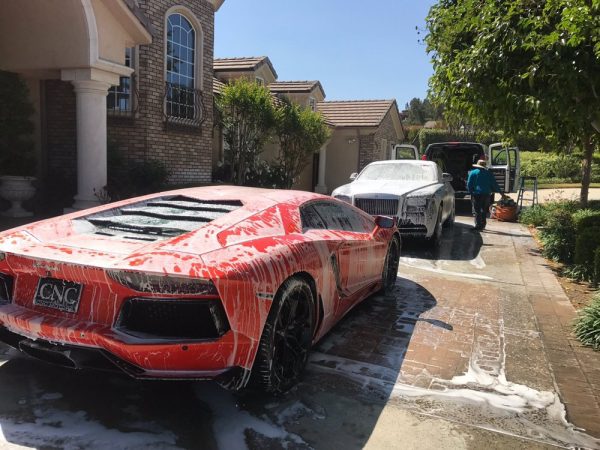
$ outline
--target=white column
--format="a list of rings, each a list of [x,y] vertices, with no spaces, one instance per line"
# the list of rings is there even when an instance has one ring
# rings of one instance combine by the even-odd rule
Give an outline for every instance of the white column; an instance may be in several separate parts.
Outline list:
[[[78,189],[72,209],[77,210],[98,206],[100,202],[94,191],[101,192],[107,182],[107,118],[106,103],[107,91],[111,85],[105,81],[85,80],[76,80],[72,82],[75,87],[76,99],[77,153],[77,167]]]
[[[328,190],[325,183],[326,171],[326,155],[327,145],[323,145],[319,152],[319,158],[318,179],[318,183],[314,190],[318,193],[326,194]]]

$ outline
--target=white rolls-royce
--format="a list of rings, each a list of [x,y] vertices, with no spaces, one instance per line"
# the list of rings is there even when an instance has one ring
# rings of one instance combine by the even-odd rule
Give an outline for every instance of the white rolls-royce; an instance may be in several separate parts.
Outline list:
[[[455,218],[455,203],[454,190],[451,185],[452,176],[442,172],[436,162],[416,160],[391,160],[374,162],[368,165],[359,174],[353,173],[350,178],[353,181],[334,190],[331,196],[354,205],[372,215],[383,215],[397,217],[398,227],[403,236],[424,237],[434,245],[438,245],[442,236],[442,226],[452,226]]]

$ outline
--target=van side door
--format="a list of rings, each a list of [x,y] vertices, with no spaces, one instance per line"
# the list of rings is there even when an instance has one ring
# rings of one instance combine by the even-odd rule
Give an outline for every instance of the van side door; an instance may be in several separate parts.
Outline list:
[[[419,159],[419,153],[417,147],[413,145],[405,144],[399,144],[394,146],[392,150],[392,154],[390,158],[392,160],[415,160]]]
[[[502,143],[494,143],[489,146],[489,169],[493,174],[502,192],[509,192],[511,187],[510,182],[511,163],[507,146]]]
[[[520,150],[516,147],[508,147],[509,173],[509,188],[506,192],[517,192],[520,186]]]

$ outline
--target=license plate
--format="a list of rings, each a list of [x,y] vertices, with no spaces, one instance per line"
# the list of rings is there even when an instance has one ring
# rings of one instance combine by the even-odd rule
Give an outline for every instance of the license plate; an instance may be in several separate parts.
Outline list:
[[[34,305],[56,309],[65,312],[76,313],[78,309],[82,290],[82,284],[51,278],[40,278],[34,298]]]

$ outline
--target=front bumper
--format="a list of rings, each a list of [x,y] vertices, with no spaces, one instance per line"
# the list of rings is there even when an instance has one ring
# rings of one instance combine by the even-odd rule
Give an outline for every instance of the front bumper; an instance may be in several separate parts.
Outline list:
[[[400,233],[403,237],[412,237],[421,238],[426,237],[431,234],[428,230],[426,226],[421,224],[415,224],[407,220],[398,223],[398,229]]]
[[[181,342],[159,341],[149,341],[116,331],[107,326],[43,314],[14,304],[0,305],[0,340],[9,345],[35,358],[74,369],[116,370],[135,378],[158,379],[218,379],[240,370],[239,359],[251,362],[249,355],[253,344],[249,339],[230,330],[218,340]]]

